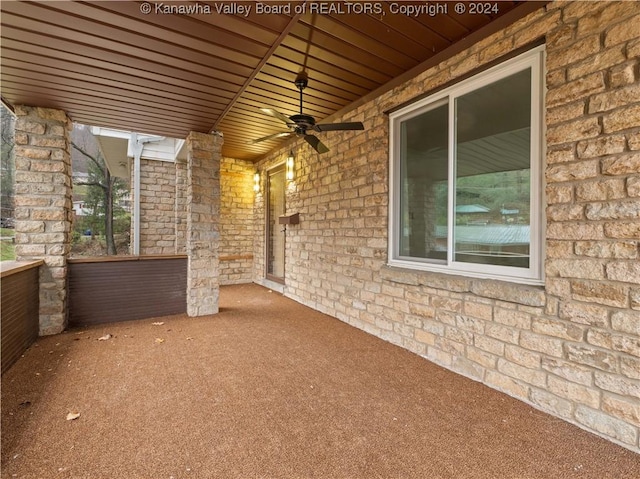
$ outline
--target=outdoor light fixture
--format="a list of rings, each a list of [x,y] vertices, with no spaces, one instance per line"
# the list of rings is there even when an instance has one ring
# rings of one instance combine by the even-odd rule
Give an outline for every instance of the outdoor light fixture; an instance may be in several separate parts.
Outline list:
[[[254,187],[253,187],[255,192],[259,192],[260,190],[260,173],[258,172],[257,171],[254,175]]]
[[[294,179],[294,155],[292,151],[291,150],[286,160],[286,179],[290,181]]]

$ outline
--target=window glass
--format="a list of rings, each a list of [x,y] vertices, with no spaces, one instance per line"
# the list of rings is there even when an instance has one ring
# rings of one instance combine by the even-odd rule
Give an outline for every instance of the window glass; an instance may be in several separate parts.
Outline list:
[[[400,236],[400,255],[405,256],[446,261],[447,247],[448,145],[448,121],[448,104],[444,103],[402,123],[401,130],[403,148],[401,154],[401,162],[400,171],[401,175]]]
[[[542,208],[541,199],[543,75],[542,71],[544,47],[539,47],[422,99],[391,114],[391,196],[389,264],[398,266],[539,284],[542,279]]]
[[[456,98],[455,189],[455,216],[454,235],[455,261],[529,268],[530,229],[531,73],[528,69]]]

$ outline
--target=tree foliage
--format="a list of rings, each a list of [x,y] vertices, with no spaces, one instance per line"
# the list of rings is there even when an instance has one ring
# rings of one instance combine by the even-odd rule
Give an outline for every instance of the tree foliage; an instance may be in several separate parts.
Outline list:
[[[0,192],[1,200],[0,205],[2,218],[13,218],[14,214],[14,183],[15,171],[14,148],[14,131],[15,119],[12,113],[2,104],[0,116],[1,122],[1,126],[0,130],[1,136],[1,161],[0,165],[1,171],[1,177]]]
[[[74,129],[71,135],[71,147],[80,154],[82,158],[86,160],[87,168],[86,175],[75,175],[74,186],[79,187],[86,186],[85,209],[89,214],[88,221],[93,234],[100,232],[105,235],[107,255],[117,255],[114,233],[114,218],[125,213],[123,209],[117,206],[118,201],[128,195],[128,186],[124,180],[111,175],[101,151],[95,138],[89,129],[82,125],[74,125]],[[82,163],[74,160],[74,164]]]

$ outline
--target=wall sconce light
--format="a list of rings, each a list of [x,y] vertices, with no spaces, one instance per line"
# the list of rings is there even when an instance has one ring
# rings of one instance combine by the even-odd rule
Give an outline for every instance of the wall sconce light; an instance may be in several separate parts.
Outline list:
[[[260,173],[258,172],[257,171],[254,175],[254,184],[253,188],[256,193],[260,191]]]
[[[294,155],[292,151],[291,150],[288,156],[287,155],[286,164],[286,179],[290,181],[294,179]]]

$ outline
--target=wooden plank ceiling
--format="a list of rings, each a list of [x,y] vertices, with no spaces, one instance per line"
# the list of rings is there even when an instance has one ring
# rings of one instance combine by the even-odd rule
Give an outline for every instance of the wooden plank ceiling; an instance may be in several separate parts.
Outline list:
[[[225,136],[223,155],[256,161],[285,140],[280,138],[251,145],[248,141],[287,129],[283,122],[260,111],[261,107],[273,108],[288,116],[298,112],[298,92],[293,82],[298,72],[305,69],[310,77],[303,110],[320,121],[344,109],[367,94],[380,89],[444,51],[450,51],[471,35],[480,35],[538,8],[542,3],[502,1],[494,3],[498,8],[485,14],[468,13],[454,13],[454,3],[447,3],[447,13],[407,15],[395,10],[409,6],[437,5],[433,2],[395,2],[366,2],[354,7],[347,2],[319,2],[311,1],[263,2],[274,11],[278,5],[283,12],[259,12],[257,2],[67,2],[1,2],[2,99],[10,105],[24,104],[64,109],[76,123],[182,138],[190,131],[221,131]],[[247,15],[240,8],[251,9]],[[185,8],[196,10],[185,14]]]

